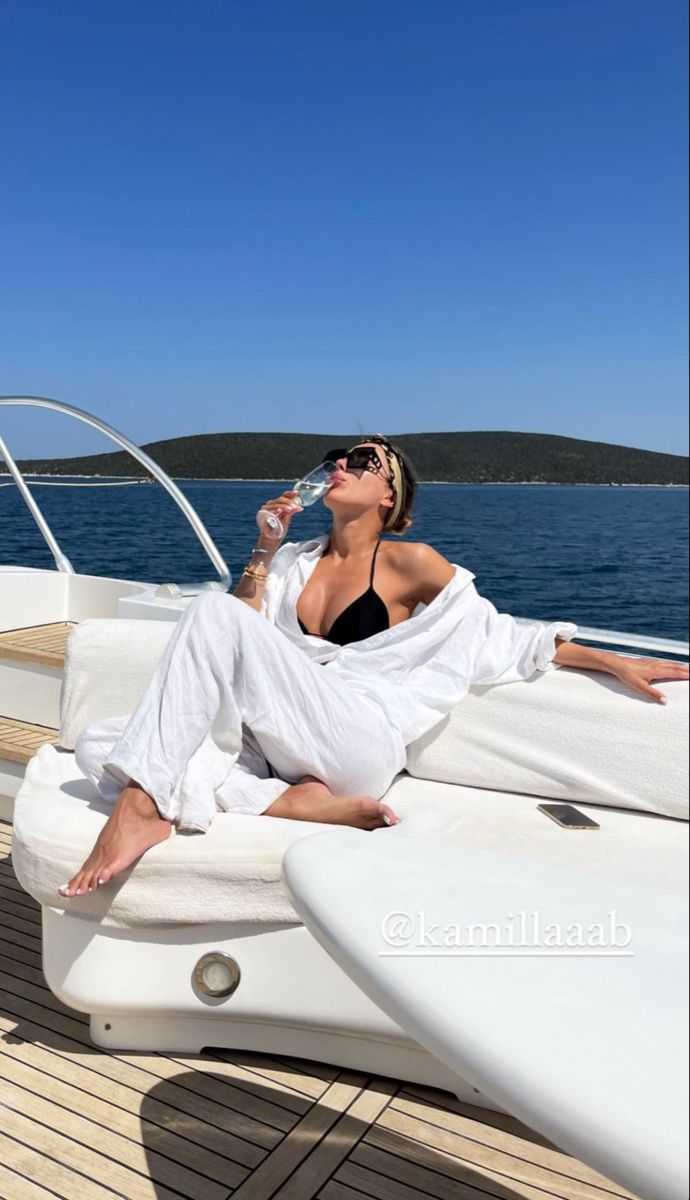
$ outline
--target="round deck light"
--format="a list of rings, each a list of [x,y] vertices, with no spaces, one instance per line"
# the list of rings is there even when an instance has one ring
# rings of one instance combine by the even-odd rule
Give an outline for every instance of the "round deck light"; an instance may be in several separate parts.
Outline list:
[[[205,994],[214,998],[222,998],[227,997],[234,993],[239,984],[241,976],[239,965],[230,955],[220,952],[214,952],[205,955],[198,961],[194,973],[194,980],[197,988]]]

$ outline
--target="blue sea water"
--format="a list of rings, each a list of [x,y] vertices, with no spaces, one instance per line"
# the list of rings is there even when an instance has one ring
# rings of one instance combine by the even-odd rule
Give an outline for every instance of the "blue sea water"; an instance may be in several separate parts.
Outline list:
[[[647,487],[421,484],[411,539],[432,543],[441,553],[475,573],[477,588],[502,611],[541,620],[568,619],[583,625],[682,639],[688,637],[688,492],[684,489]],[[156,582],[187,582],[218,577],[180,510],[158,484],[144,486],[84,488],[36,487],[32,490],[62,547],[78,572]],[[237,578],[256,538],[255,513],[264,501],[281,493],[288,482],[186,481],[177,484],[195,507]],[[53,561],[14,485],[0,489],[0,563],[53,568]],[[329,515],[321,503],[294,518],[289,538],[299,540],[327,531]]]

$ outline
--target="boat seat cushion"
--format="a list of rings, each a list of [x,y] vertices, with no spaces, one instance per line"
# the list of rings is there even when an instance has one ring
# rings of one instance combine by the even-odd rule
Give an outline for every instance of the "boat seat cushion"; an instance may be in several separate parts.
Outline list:
[[[670,699],[666,708],[636,693],[608,674],[560,668],[538,673],[528,681],[471,689],[467,696],[440,725],[408,748],[407,769],[415,777],[472,787],[530,794],[552,799],[635,809],[688,820],[688,683],[678,681],[660,684]],[[68,641],[61,709],[60,745],[73,750],[79,731],[92,721],[131,712],[137,705],[174,626],[172,622],[93,618],[77,626]]]
[[[632,690],[609,674],[560,668],[525,681],[490,687],[475,687],[441,724],[408,748],[407,770],[417,778],[524,793],[566,802],[601,804],[688,820],[688,683],[680,680],[659,684],[670,702],[665,707]]]
[[[300,922],[280,877],[283,853],[294,840],[333,828],[322,824],[220,812],[205,834],[177,834],[151,850],[112,883],[91,895],[66,901],[57,892],[83,862],[107,818],[108,808],[91,783],[81,775],[72,753],[45,744],[30,762],[16,802],[13,836],[13,864],[21,884],[39,903],[115,927],[198,925],[222,921],[266,925]],[[404,774],[395,781],[386,798],[401,818],[400,824],[367,835],[380,840],[381,854],[385,854],[387,838],[442,838],[467,848],[513,850],[518,854],[582,870],[584,887],[591,872],[683,892],[687,873],[687,830],[681,822],[613,809],[584,808],[602,824],[599,832],[583,833],[562,830],[537,810],[535,797],[418,780]],[[405,905],[405,881],[391,901],[392,910]]]
[[[175,627],[175,620],[157,620],[90,618],[78,624],[67,639],[60,709],[60,746],[73,751],[80,731],[94,721],[133,712],[151,679],[158,661]]]

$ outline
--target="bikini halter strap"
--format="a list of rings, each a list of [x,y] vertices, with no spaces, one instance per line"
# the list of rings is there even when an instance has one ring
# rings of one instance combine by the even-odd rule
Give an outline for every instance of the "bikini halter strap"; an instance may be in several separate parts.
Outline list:
[[[381,539],[379,539],[376,546],[373,554],[372,559],[370,578],[370,587],[373,587],[375,569],[377,556],[381,543]]]

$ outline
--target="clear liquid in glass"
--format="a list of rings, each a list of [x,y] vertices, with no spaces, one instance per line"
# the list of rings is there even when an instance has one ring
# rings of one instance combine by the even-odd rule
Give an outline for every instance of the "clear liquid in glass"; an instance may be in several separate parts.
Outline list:
[[[332,484],[334,475],[338,469],[335,463],[327,461],[321,464],[295,483],[293,490],[298,493],[298,500],[302,507],[309,507],[327,494]],[[263,536],[277,545],[285,537],[285,527],[276,514],[262,508],[257,515],[257,522]]]

